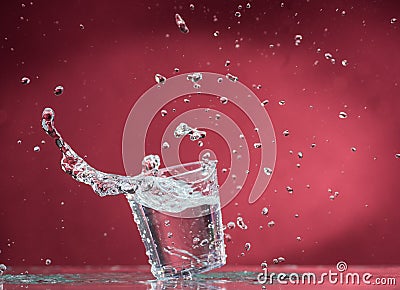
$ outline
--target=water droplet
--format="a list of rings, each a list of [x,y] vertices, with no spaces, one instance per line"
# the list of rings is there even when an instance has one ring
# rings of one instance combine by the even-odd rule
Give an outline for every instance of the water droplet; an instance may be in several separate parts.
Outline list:
[[[283,135],[285,136],[289,136],[290,133],[289,130],[285,130],[284,132],[283,130]]]
[[[327,52],[324,54],[324,55],[326,59],[331,60],[333,57],[331,53]]]
[[[215,116],[215,120],[219,120],[221,117],[221,115],[220,114],[216,114]]]
[[[34,152],[40,152],[40,147],[38,146],[36,146],[33,148]]]
[[[267,215],[269,211],[270,210],[266,207],[264,207],[261,212],[263,216],[264,215]]]
[[[269,227],[271,228],[275,226],[275,222],[273,221],[271,221],[267,223],[268,227]]]
[[[204,246],[208,244],[209,243],[208,239],[204,239],[200,242],[200,246]]]
[[[61,96],[59,95],[63,94],[64,90],[64,87],[60,85],[59,85],[57,86],[56,86],[54,90],[54,94],[57,96]]]
[[[218,37],[220,33],[218,30],[213,33],[214,37]]]
[[[173,237],[173,233],[169,232],[168,231],[167,236],[168,238],[172,238]]]
[[[278,262],[284,262],[285,260],[285,258],[281,257],[276,258],[278,259]]]
[[[155,77],[154,77],[157,84],[164,84],[166,82],[166,78],[160,74],[156,73],[158,74],[155,74]]]
[[[272,174],[272,169],[268,167],[265,167],[264,169],[264,173],[269,176]]]
[[[83,28],[85,28],[83,24],[79,24],[80,29],[83,30],[85,29]]]
[[[246,251],[249,251],[251,247],[251,244],[247,242],[248,243],[245,243],[244,247]]]
[[[251,4],[249,3],[247,3],[246,6],[247,9],[250,9],[251,8]]]
[[[186,34],[189,33],[189,29],[186,24],[182,17],[178,14],[175,14],[175,20],[176,24],[182,33]]]
[[[346,15],[346,11],[344,9],[341,13],[342,16],[345,16]]]
[[[279,263],[278,259],[275,258],[272,260],[274,264],[278,264]]]
[[[223,79],[224,78],[219,77],[217,80],[218,83],[222,83]]]
[[[21,79],[21,83],[24,85],[26,85],[30,83],[30,79],[27,77],[22,77]]]
[[[400,159],[400,153],[396,153],[395,156],[396,159]]]
[[[397,22],[397,18],[391,18],[390,22],[391,24],[395,24]]]
[[[301,241],[303,239],[299,236],[297,236],[296,239],[297,241]]]
[[[225,65],[225,67],[228,67],[230,64],[231,63],[230,60],[226,60]]]
[[[340,112],[339,114],[339,118],[342,119],[344,119],[348,117],[347,113],[345,112]]]
[[[356,152],[357,148],[356,150],[356,147],[351,147],[351,151],[354,152]]]
[[[298,34],[297,35],[296,34],[294,38],[295,42],[295,45],[298,46],[299,46],[303,38],[302,35]]]
[[[303,158],[303,153],[302,152],[298,152],[298,158],[301,158],[299,159]]]
[[[236,12],[235,13],[235,17],[241,17],[241,13],[238,11]]]
[[[264,106],[268,104],[269,102],[269,100],[265,100],[261,102],[261,106]]]
[[[227,104],[228,102],[228,98],[226,97],[220,97],[220,100],[221,104]]]
[[[255,143],[253,144],[254,148],[256,148],[257,149],[262,147],[262,144],[260,143]]]
[[[52,262],[51,259],[46,259],[45,261],[45,265],[49,266]]]
[[[263,261],[261,264],[262,271],[263,270],[265,270],[268,266],[269,265],[265,262],[267,261]]]
[[[196,83],[200,81],[201,79],[202,81],[202,73],[197,73],[199,72],[187,75],[187,80],[189,80],[193,82],[194,83]]]
[[[162,117],[166,116],[168,114],[167,110],[164,110],[164,109],[160,111]]]
[[[170,147],[169,143],[165,141],[164,143],[163,141],[162,148],[164,149],[168,149]]]
[[[311,146],[311,148],[315,148],[316,147],[316,143],[312,143]]]
[[[3,275],[3,274],[7,269],[6,265],[4,264],[0,264],[0,276]]]
[[[236,225],[235,224],[235,223],[231,221],[230,223],[229,221],[227,225],[228,229],[234,229]]]
[[[296,213],[294,216],[296,218],[300,217],[298,216],[300,215]]]
[[[170,220],[165,220],[164,222],[165,226],[170,226]]]
[[[221,172],[222,170],[222,173],[226,173],[227,171],[227,169],[226,168],[222,168]]]
[[[293,189],[292,187],[288,186],[287,185],[286,190],[291,194],[292,194],[294,190]]]
[[[280,102],[279,100],[279,105],[283,106],[283,104],[284,106],[286,102],[284,101],[286,100],[281,100]]]
[[[248,228],[246,224],[245,225],[244,221],[242,217],[237,217],[237,223],[238,227],[244,230],[246,230]]]
[[[202,141],[198,141],[198,145],[199,147],[203,147],[204,143]]]
[[[342,66],[346,67],[348,65],[348,61],[345,59],[341,61]]]
[[[21,144],[23,142],[21,140],[17,140],[17,144]]]
[[[190,103],[190,99],[186,99],[185,97],[184,102],[185,103]]]
[[[237,82],[238,81],[238,77],[233,75],[229,73],[227,75],[226,73],[226,78],[231,81],[233,82]]]
[[[190,4],[189,7],[192,11],[195,9],[195,5],[194,4]]]

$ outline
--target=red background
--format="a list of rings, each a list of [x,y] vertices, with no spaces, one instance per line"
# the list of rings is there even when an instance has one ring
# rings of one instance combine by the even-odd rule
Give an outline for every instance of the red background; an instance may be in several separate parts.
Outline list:
[[[270,185],[260,200],[250,206],[245,188],[223,211],[224,222],[234,221],[240,212],[249,227],[245,232],[239,229],[227,230],[233,240],[227,244],[228,264],[255,264],[281,256],[290,264],[334,264],[343,259],[349,264],[399,264],[399,184],[400,161],[394,154],[400,153],[399,114],[400,21],[391,25],[391,18],[400,16],[399,3],[394,1],[284,1],[283,8],[280,1],[251,1],[251,9],[245,9],[246,1],[193,1],[196,9],[190,10],[188,1],[40,1],[2,1],[0,9],[0,98],[1,170],[0,181],[3,186],[0,195],[0,262],[9,265],[43,265],[48,257],[54,265],[146,264],[147,258],[126,201],[122,196],[98,198],[89,187],[78,184],[62,172],[59,165],[60,153],[40,128],[40,118],[43,107],[55,108],[57,116],[56,124],[66,140],[95,167],[104,171],[124,174],[121,143],[125,121],[134,103],[154,82],[155,72],[171,77],[176,66],[181,72],[208,71],[225,74],[229,70],[258,95],[261,100],[270,99],[267,108],[277,135],[277,163]],[[179,12],[191,30],[187,35],[180,33],[174,21],[174,14]],[[66,89],[60,97],[53,94],[54,87],[61,84]],[[335,200],[329,200],[328,188],[341,193]],[[301,34],[304,38],[298,47],[294,44],[295,34]],[[337,61],[335,65],[323,57],[329,51]],[[32,79],[29,85],[23,85],[19,82],[24,75]],[[246,242],[251,242],[252,248],[241,257]],[[260,214],[264,205],[271,209],[267,217]],[[177,113],[185,111],[184,103],[176,104]],[[348,113],[348,119],[338,119],[340,110]],[[275,220],[276,226],[268,229],[266,223]],[[182,150],[183,157],[189,159],[191,152]],[[254,83],[263,85],[260,90],[252,89]],[[285,190],[290,185],[294,190],[292,196]],[[223,66],[227,58],[232,62],[229,68]],[[282,131],[290,130],[290,136],[284,138]],[[304,159],[297,158],[298,150],[304,153]],[[37,144],[41,147],[40,153],[32,150]],[[340,65],[343,58],[348,60],[348,66]],[[153,135],[158,143],[162,132]],[[241,18],[234,17],[235,11],[241,11]],[[283,107],[277,103],[281,100],[287,101]],[[239,40],[240,47],[235,49],[235,40]],[[217,38],[212,35],[217,30],[221,33]],[[231,116],[239,122],[242,116]]]

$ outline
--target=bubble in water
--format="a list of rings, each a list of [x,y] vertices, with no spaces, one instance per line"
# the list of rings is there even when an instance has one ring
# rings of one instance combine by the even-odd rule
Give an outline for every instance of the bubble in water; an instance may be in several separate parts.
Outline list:
[[[296,34],[294,38],[295,42],[295,45],[298,46],[299,46],[303,38],[302,35],[298,34],[297,35]]]
[[[268,167],[264,167],[264,173],[269,176],[272,174],[272,169]]]
[[[40,152],[40,147],[38,146],[36,146],[33,148],[34,152]]]
[[[164,143],[163,141],[162,148],[164,149],[168,149],[170,147],[169,143],[165,141]]]
[[[256,148],[257,149],[262,147],[262,144],[260,143],[255,143],[253,144],[254,148]]]
[[[51,264],[52,263],[51,259],[46,259],[45,261],[45,265],[47,265],[47,266]]]
[[[234,229],[236,225],[235,223],[231,221],[232,222],[228,222],[227,227],[230,229]]]
[[[345,59],[341,61],[342,66],[346,66],[345,67],[348,65],[348,61]]]
[[[164,109],[160,111],[162,117],[166,116],[168,114],[167,110]]]
[[[267,215],[269,211],[270,210],[266,207],[264,207],[261,212],[263,216],[264,215]]]
[[[237,217],[237,224],[239,228],[246,230],[248,228],[246,224],[245,225],[244,221],[242,217]]]
[[[3,275],[3,274],[7,269],[6,265],[2,264],[0,264],[0,276]]]
[[[397,22],[397,18],[391,18],[390,22],[391,24],[395,24]]]
[[[21,83],[24,85],[26,85],[30,83],[30,79],[27,77],[22,77],[21,79]]]
[[[57,96],[61,96],[59,95],[63,94],[64,90],[64,87],[60,85],[59,85],[57,86],[56,86],[54,90],[54,94]]]
[[[238,77],[233,75],[229,73],[227,75],[226,73],[226,78],[231,81],[233,82],[237,82],[238,81]]]
[[[225,67],[228,67],[230,64],[231,63],[230,60],[226,60],[225,65]]]
[[[269,227],[271,228],[275,226],[275,222],[273,221],[271,221],[267,223],[268,227]]]
[[[157,84],[164,84],[166,82],[166,78],[162,75],[157,73],[156,75],[155,73],[155,77],[154,77]]]
[[[284,132],[283,130],[283,135],[285,136],[289,136],[290,133],[289,130],[285,130]]]
[[[251,245],[248,241],[247,243],[245,243],[244,247],[246,251],[249,251],[251,247]]]
[[[178,14],[175,14],[175,21],[177,25],[181,32],[185,34],[189,33],[189,29],[186,24],[182,17]]]
[[[228,98],[226,97],[220,97],[220,100],[221,104],[227,104],[228,102]]]
[[[344,119],[348,117],[347,113],[345,112],[340,112],[339,114],[339,118],[342,119]]]

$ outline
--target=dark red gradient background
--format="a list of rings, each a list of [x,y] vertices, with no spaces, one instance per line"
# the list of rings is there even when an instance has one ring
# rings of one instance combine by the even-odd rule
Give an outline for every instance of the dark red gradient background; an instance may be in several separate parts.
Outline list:
[[[147,264],[147,258],[126,201],[123,196],[100,198],[87,186],[78,184],[60,170],[60,153],[40,128],[40,118],[43,108],[50,106],[56,111],[56,125],[68,142],[94,166],[103,171],[124,174],[121,143],[126,118],[137,99],[154,84],[155,72],[172,77],[175,66],[182,72],[207,71],[225,74],[229,71],[238,76],[240,81],[254,90],[260,99],[270,101],[266,107],[277,134],[277,164],[268,189],[255,204],[248,204],[248,185],[223,211],[224,222],[234,221],[240,213],[249,227],[247,231],[237,229],[225,231],[233,238],[227,244],[228,264],[255,264],[281,256],[290,264],[336,264],[340,259],[350,264],[400,264],[399,195],[400,160],[394,157],[400,150],[400,57],[400,20],[391,25],[391,18],[400,16],[399,1],[282,1],[250,1],[251,9],[245,9],[247,1],[193,1],[196,9],[190,10],[190,1],[36,1],[32,2],[2,1],[0,7],[0,130],[1,137],[0,262],[9,265],[43,265],[48,258],[56,265]],[[175,25],[174,16],[178,11],[186,21],[191,33],[183,35]],[[159,148],[157,128],[166,127],[162,118],[153,123],[155,148]],[[61,84],[66,89],[60,97],[53,94],[54,87]],[[185,111],[185,103],[176,102],[176,114]],[[329,188],[340,193],[334,201],[329,199]],[[301,34],[304,38],[298,47],[294,44],[295,34]],[[326,51],[337,60],[335,65],[323,57]],[[246,242],[252,242],[251,250],[241,257]],[[20,83],[22,76],[28,76],[32,82],[26,86]],[[340,110],[348,113],[348,119],[338,119]],[[264,206],[270,207],[268,217],[260,214]],[[189,149],[180,151],[188,160],[191,153]],[[211,133],[207,146],[216,146]],[[266,227],[270,220],[275,220],[275,228]],[[244,117],[236,114],[231,117],[240,122]],[[303,151],[304,159],[298,159],[297,151]],[[290,130],[290,136],[284,138],[282,131]],[[343,59],[349,60],[347,67],[340,65]],[[227,58],[232,62],[228,69],[224,65]],[[37,144],[41,147],[40,153],[32,150]],[[285,190],[290,185],[294,190],[292,195]],[[241,11],[241,18],[234,17],[235,11]],[[281,100],[287,101],[283,107],[277,103]],[[212,35],[217,30],[221,33],[217,38]],[[235,49],[235,39],[241,45]],[[251,87],[262,84],[259,90]]]

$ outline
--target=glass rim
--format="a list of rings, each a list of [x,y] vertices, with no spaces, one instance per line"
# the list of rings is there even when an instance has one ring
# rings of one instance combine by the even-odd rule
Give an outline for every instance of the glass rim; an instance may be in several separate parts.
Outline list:
[[[204,161],[196,161],[192,162],[186,163],[165,167],[159,169],[159,173],[170,172],[172,175],[164,178],[170,179],[183,176],[189,174],[195,173],[200,171],[202,168],[202,164],[204,164]],[[192,166],[195,165],[199,165],[199,167],[192,170],[187,170],[183,172],[176,174],[172,174],[171,171],[175,168],[184,168],[187,166]],[[212,170],[209,170],[209,174],[203,178],[205,179],[212,175],[216,170],[216,165],[218,162],[218,160],[214,159],[215,160],[211,160],[207,161],[213,166],[208,167]]]

